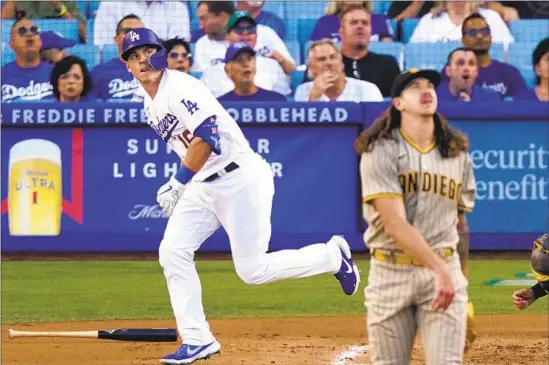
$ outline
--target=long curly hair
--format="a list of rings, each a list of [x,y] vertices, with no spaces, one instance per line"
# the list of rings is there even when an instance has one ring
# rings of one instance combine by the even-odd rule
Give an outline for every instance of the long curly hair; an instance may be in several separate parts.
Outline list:
[[[359,154],[371,152],[375,141],[382,139],[394,140],[393,131],[401,126],[401,121],[402,117],[400,112],[391,105],[380,117],[376,119],[372,125],[361,133],[355,141],[354,146],[357,153]],[[465,134],[449,125],[448,121],[439,113],[435,113],[434,117],[435,129],[435,143],[436,147],[444,158],[451,158],[456,157],[462,152],[467,152],[469,149],[469,141]]]

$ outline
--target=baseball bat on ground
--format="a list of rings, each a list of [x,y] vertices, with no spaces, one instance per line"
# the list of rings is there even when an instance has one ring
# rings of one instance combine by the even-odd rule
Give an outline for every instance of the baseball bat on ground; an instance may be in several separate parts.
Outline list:
[[[168,328],[123,328],[119,329],[104,330],[92,331],[46,331],[42,332],[38,331],[21,331],[9,329],[9,338],[28,337],[54,337],[77,338],[91,338],[111,340],[124,341],[149,342],[176,342],[178,337],[177,330]]]

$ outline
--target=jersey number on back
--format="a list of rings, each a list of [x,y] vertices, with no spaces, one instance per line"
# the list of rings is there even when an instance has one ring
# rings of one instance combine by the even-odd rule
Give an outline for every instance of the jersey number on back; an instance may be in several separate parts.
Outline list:
[[[197,103],[193,102],[189,100],[182,99],[181,102],[187,109],[188,113],[191,115],[195,114],[193,113],[199,110]]]
[[[194,137],[193,137],[189,131],[190,130],[185,130],[184,132],[173,137],[175,138],[183,143],[184,147],[188,149],[191,142]]]

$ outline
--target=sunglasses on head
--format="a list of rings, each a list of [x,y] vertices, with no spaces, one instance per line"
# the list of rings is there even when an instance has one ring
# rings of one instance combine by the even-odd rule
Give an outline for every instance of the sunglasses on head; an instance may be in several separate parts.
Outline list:
[[[180,56],[184,59],[188,59],[192,58],[192,54],[184,52],[179,53],[174,51],[170,52],[169,51],[168,57],[172,59],[176,59]]]
[[[485,28],[475,29],[476,28],[467,29],[464,31],[466,35],[472,37],[476,37],[479,33],[484,36],[487,36],[491,34],[490,29],[489,27],[483,27]]]
[[[244,26],[240,25],[237,25],[231,29],[236,32],[238,34],[245,34],[243,33],[251,34],[255,34],[256,32],[257,27],[253,25]]]
[[[23,27],[18,28],[18,34],[21,36],[23,36],[27,34],[27,32],[29,32],[33,35],[36,35],[40,33],[40,29],[36,26],[32,26],[29,28]]]

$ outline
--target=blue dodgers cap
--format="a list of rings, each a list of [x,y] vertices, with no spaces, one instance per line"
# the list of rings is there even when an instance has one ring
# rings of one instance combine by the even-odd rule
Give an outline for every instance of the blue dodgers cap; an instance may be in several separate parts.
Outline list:
[[[237,42],[229,46],[226,52],[224,63],[228,63],[235,59],[240,52],[245,52],[250,53],[254,57],[256,53],[249,43],[241,41],[242,42]]]
[[[54,48],[64,49],[66,48],[73,47],[77,42],[75,39],[66,38],[60,33],[56,31],[47,31],[39,33],[42,41],[42,45],[41,50],[49,49]]]

